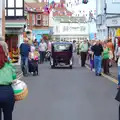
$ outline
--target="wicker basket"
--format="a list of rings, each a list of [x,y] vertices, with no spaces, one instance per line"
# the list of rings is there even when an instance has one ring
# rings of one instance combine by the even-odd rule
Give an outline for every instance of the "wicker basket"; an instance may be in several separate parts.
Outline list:
[[[25,88],[22,92],[18,94],[14,94],[15,100],[15,101],[19,101],[25,99],[27,97],[28,93],[28,88]]]

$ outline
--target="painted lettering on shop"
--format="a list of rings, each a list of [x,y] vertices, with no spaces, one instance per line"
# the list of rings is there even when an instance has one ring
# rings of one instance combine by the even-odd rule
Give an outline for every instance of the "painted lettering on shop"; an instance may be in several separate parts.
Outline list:
[[[83,32],[87,29],[83,26],[79,27],[69,27],[70,32],[71,31],[74,30],[79,31],[83,31]]]
[[[116,20],[112,20],[113,25],[114,24],[118,24],[118,21]]]

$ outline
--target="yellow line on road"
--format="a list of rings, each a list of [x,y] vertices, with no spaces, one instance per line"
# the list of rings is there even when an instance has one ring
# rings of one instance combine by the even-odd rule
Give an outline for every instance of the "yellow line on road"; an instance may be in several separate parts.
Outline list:
[[[102,76],[106,78],[116,84],[118,84],[118,80],[115,79],[109,76],[104,74],[103,72],[102,75]],[[86,68],[90,70],[90,66],[89,68],[86,64]],[[93,70],[91,71],[95,72],[95,70]]]

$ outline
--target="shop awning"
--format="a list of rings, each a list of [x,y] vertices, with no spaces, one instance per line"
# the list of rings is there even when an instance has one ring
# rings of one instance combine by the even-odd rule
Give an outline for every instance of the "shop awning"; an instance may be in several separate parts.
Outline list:
[[[16,20],[6,20],[5,27],[8,28],[23,28],[26,23],[25,20],[18,20],[20,21]]]

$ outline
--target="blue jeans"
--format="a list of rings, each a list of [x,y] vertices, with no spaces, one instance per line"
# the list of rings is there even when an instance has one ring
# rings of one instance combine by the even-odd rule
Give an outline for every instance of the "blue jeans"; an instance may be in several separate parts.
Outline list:
[[[118,66],[118,85],[120,85],[120,66]]]
[[[2,111],[4,115],[4,120],[12,120],[12,113],[14,108],[15,98],[14,100],[14,95],[12,87],[8,85],[5,86],[3,85],[4,86],[0,85],[0,120],[2,120]]]
[[[28,57],[22,57],[21,55],[21,68],[24,76],[25,75],[28,73]]]
[[[94,56],[94,65],[96,74],[101,74],[101,71],[102,67],[101,69],[102,63],[102,57],[100,56]]]

